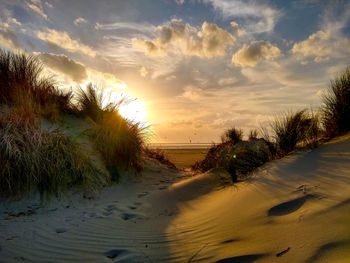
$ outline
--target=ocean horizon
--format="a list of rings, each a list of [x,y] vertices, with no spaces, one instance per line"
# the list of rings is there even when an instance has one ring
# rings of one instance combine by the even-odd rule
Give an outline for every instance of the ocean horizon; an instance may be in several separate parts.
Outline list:
[[[152,149],[206,149],[210,147],[214,143],[151,143],[147,145],[147,146]]]

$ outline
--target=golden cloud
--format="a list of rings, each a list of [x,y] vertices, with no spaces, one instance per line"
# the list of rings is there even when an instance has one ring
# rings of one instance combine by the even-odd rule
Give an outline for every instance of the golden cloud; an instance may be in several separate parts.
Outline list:
[[[244,67],[248,66],[250,67],[254,67],[259,61],[264,60],[272,60],[278,57],[281,53],[279,48],[266,41],[254,41],[249,45],[245,45],[233,55],[232,59],[232,63],[238,66]]]
[[[292,49],[291,52],[296,55],[297,59],[302,60],[303,60],[308,57],[314,57],[314,62],[319,62],[323,60],[326,60],[328,56],[332,53],[332,49],[330,44],[328,40],[329,40],[331,36],[331,32],[329,31],[323,31],[321,30],[311,35],[305,40],[301,42],[297,43],[294,44]]]
[[[225,53],[225,48],[234,43],[235,38],[232,34],[216,25],[216,24],[204,22],[200,30],[191,26],[188,24],[183,24],[180,20],[174,19],[169,22],[171,23],[156,27],[159,37],[153,40],[148,40],[132,39],[132,44],[136,47],[144,50],[148,56],[165,56],[170,52],[176,50],[181,50],[184,55],[193,56],[197,56],[203,58],[211,58],[217,56],[223,56]]]
[[[53,29],[48,29],[48,32],[42,32],[40,31],[36,32],[36,36],[40,39],[51,45],[65,49],[70,52],[73,53],[77,53],[79,52],[85,54],[89,56],[94,57],[96,56],[96,52],[90,47],[84,44],[80,43],[80,41],[78,40],[71,39],[67,32],[65,32],[57,31]]]

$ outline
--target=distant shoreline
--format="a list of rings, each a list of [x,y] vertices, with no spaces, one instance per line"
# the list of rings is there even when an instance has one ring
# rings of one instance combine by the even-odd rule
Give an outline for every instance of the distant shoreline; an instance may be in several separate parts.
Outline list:
[[[151,143],[147,145],[147,146],[152,149],[208,149],[214,143]]]

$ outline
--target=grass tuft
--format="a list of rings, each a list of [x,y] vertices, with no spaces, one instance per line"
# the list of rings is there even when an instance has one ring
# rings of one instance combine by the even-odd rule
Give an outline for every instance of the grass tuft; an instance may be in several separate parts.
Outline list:
[[[53,194],[57,196],[66,190],[78,186],[88,191],[95,191],[107,183],[108,177],[99,171],[93,164],[91,160],[84,152],[77,143],[57,130],[52,131],[42,130],[31,125],[20,124],[17,122],[7,120],[6,122],[0,121],[0,165],[2,168],[0,171],[0,197],[20,197],[38,188],[42,198],[46,197]]]
[[[323,104],[322,108],[323,117],[322,122],[325,129],[326,136],[331,138],[335,136],[340,135],[350,130],[350,69],[348,66],[344,72],[330,82],[330,87],[327,92],[323,97]]]
[[[142,170],[142,157],[143,143],[145,134],[144,130],[139,123],[133,123],[123,118],[119,113],[119,106],[127,100],[123,99],[115,103],[110,103],[103,107],[103,93],[95,86],[88,84],[86,91],[81,89],[78,95],[79,109],[82,115],[90,119],[93,124],[93,128],[88,132],[93,141],[96,149],[100,152],[105,162],[107,168],[111,173],[113,180],[118,180],[121,170],[132,170],[137,173]]]
[[[295,112],[285,113],[282,117],[278,118],[270,124],[273,131],[273,137],[277,154],[280,158],[284,156],[296,149],[297,145],[299,144],[303,146],[312,143],[317,142],[318,137],[320,132],[319,125],[319,121],[317,116],[312,113],[310,114],[306,110],[302,110]]]

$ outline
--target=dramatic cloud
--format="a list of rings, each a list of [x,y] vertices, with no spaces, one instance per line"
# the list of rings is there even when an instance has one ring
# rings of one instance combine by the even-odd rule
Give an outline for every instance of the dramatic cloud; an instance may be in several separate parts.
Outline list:
[[[74,20],[74,24],[76,25],[80,24],[87,23],[87,20],[81,17],[78,17],[78,18]]]
[[[93,49],[88,46],[83,44],[78,40],[71,39],[67,32],[55,31],[57,30],[52,29],[48,29],[48,32],[42,32],[40,31],[36,32],[36,36],[40,39],[51,45],[65,49],[70,52],[75,53],[79,52],[87,55],[93,57],[95,57],[96,53]]]
[[[313,57],[315,62],[319,62],[327,59],[327,57],[332,53],[331,42],[330,44],[328,40],[331,38],[331,32],[329,31],[323,31],[321,30],[309,36],[308,39],[298,43],[295,43],[291,51],[296,55],[298,60],[303,60],[308,57]]]
[[[48,18],[46,14],[44,12],[41,5],[41,1],[32,0],[31,2],[33,3],[31,3],[27,2],[27,6],[36,13],[42,17],[47,20]]]
[[[85,66],[75,61],[64,55],[59,55],[48,53],[38,53],[38,57],[42,62],[55,71],[57,71],[64,74],[68,76],[74,81],[78,83],[82,83],[85,82],[88,76],[87,73]]]
[[[222,14],[224,18],[229,19],[236,18],[240,18],[244,20],[244,23],[243,23],[250,32],[257,32],[257,33],[273,31],[276,24],[279,19],[282,15],[281,11],[269,6],[261,1],[255,1],[229,0],[204,0],[204,2],[210,3],[214,8]]]
[[[233,55],[232,59],[232,63],[239,66],[244,67],[248,66],[253,67],[260,61],[263,60],[272,60],[279,56],[281,52],[279,48],[266,41],[254,41],[249,45],[245,45]]]
[[[175,48],[181,50],[183,54],[190,56],[197,56],[203,58],[211,58],[217,56],[223,56],[225,53],[225,48],[234,43],[235,37],[227,31],[219,27],[215,24],[204,22],[200,30],[187,24],[183,24],[180,20],[173,19],[169,24],[158,26],[156,30],[159,35],[159,37],[153,40],[142,40],[134,38],[132,41],[134,46],[145,50],[148,56],[163,56],[167,54]]]

